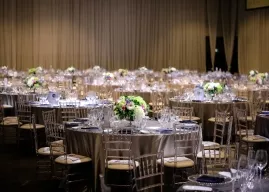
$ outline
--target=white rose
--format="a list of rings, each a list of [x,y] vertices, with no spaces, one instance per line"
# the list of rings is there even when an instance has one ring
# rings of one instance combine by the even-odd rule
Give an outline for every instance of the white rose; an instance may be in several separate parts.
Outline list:
[[[128,110],[132,110],[136,107],[135,106],[133,102],[131,102],[127,104],[126,107]]]
[[[266,79],[268,77],[268,73],[266,71],[265,76]]]
[[[140,106],[136,106],[134,110],[135,119],[140,120],[141,120],[145,117],[145,113],[142,107]]]
[[[99,70],[100,68],[100,66],[94,66],[93,69],[95,70]]]
[[[209,83],[208,90],[214,90],[214,84],[212,82],[210,85]]]
[[[252,76],[256,74],[255,73],[254,70],[251,70],[249,74]]]
[[[176,71],[176,68],[172,67],[170,69],[171,73],[172,72]]]

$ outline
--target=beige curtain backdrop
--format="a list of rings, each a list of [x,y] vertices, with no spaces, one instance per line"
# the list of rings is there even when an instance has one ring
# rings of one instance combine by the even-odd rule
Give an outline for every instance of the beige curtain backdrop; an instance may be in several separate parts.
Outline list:
[[[212,69],[214,68],[215,54],[216,42],[218,25],[219,7],[219,0],[207,0],[206,4],[207,10],[206,12],[207,14],[208,32],[209,36],[210,48],[212,65]]]
[[[238,55],[239,69],[240,73],[247,73],[251,70],[257,70],[261,72],[268,72],[269,70],[269,8],[260,9],[256,9],[247,11],[245,5],[245,0],[239,0],[239,8],[238,29]]]
[[[124,68],[133,69],[142,66],[158,70],[164,67],[174,66],[180,69],[189,69],[205,71],[205,12],[206,4],[205,0],[0,0],[0,65],[4,65],[21,70],[37,66],[60,68],[64,69],[71,65],[83,69],[98,65],[110,69]]]
[[[231,67],[232,58],[233,54],[234,42],[236,31],[237,11],[237,0],[221,0],[221,15],[222,27],[222,31],[224,42],[225,55],[227,63],[228,69],[232,68]]]

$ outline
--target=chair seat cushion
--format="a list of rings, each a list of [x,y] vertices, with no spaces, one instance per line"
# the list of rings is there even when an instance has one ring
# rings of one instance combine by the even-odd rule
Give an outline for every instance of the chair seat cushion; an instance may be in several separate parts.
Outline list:
[[[20,126],[21,129],[33,129],[33,124],[22,124],[24,125]],[[40,129],[45,128],[45,126],[40,124],[36,124],[36,129]]]
[[[223,151],[215,150],[205,150],[205,158],[224,158],[226,157],[224,152]],[[203,152],[201,151],[197,154],[197,158],[203,158]]]
[[[87,163],[91,161],[91,158],[85,156],[74,154],[68,154],[66,155],[62,155],[56,158],[55,161],[55,162],[60,164],[69,165],[83,163]]]
[[[175,161],[175,157],[166,157],[168,158],[164,158],[164,166],[168,167],[177,168],[185,168],[194,166],[194,161],[186,157],[177,157],[176,159],[176,163]],[[158,163],[161,163],[161,161],[159,158]]]
[[[132,170],[133,168],[133,162],[130,162],[129,164],[129,160],[109,160],[107,164],[108,164],[107,168],[109,169],[118,170]],[[139,164],[136,160],[135,163],[136,167],[140,166],[139,165]]]
[[[245,130],[242,129],[241,131],[241,135],[244,136],[246,136],[246,133],[248,133],[248,135],[254,135],[254,130],[252,129],[247,130],[243,129]],[[237,135],[240,135],[240,131],[237,131]]]
[[[9,109],[14,107],[11,105],[4,104],[3,107],[5,109]]]
[[[215,117],[212,117],[207,120],[210,122],[215,122]],[[225,121],[227,123],[229,123],[229,118],[227,117]]]
[[[204,146],[204,149],[213,148],[213,147],[216,148],[221,144],[215,142],[209,141],[202,141],[202,145]]]
[[[269,142],[269,139],[265,137],[258,135],[250,135],[252,136],[244,137],[242,139],[243,141],[250,142]]]
[[[64,153],[64,148],[62,147],[54,147],[52,148],[52,152],[53,154],[51,155],[58,156],[63,155]],[[38,150],[38,154],[46,156],[50,155],[50,148],[48,147],[43,147],[39,149]]]
[[[7,117],[4,117],[2,122],[1,123],[2,125],[7,126],[11,126],[18,125],[18,118],[15,116],[11,116]]]
[[[58,145],[63,145],[63,140],[59,140],[51,142],[51,145],[55,144]]]
[[[191,116],[191,118],[190,120],[188,116],[184,117],[186,116],[181,116],[183,117],[179,117],[183,120],[189,120],[196,121],[200,121],[200,118],[195,116]]]

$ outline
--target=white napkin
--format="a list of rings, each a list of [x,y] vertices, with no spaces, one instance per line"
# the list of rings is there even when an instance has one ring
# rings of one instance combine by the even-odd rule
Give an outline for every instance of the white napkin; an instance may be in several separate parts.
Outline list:
[[[48,147],[44,147],[43,150],[43,152],[49,152],[50,150],[50,148]]]
[[[126,165],[124,164],[128,165],[129,163],[129,160],[110,160],[109,159],[108,164],[123,164]],[[130,162],[131,165],[133,163],[131,162]]]
[[[75,163],[81,162],[80,158],[73,156],[68,155],[66,156],[68,157],[64,156],[59,157],[64,160],[67,159],[67,160],[71,160],[73,162],[77,162]]]
[[[221,172],[217,173],[219,174],[226,177],[231,178],[231,173],[229,172]]]
[[[209,146],[213,146],[217,144],[215,142],[207,141],[203,141],[202,144],[207,147]]]
[[[197,191],[212,191],[212,188],[208,187],[201,186],[189,185],[185,185],[182,187],[184,190]]]
[[[191,160],[189,158],[185,157],[177,157],[176,160],[178,162]],[[170,157],[168,158],[164,158],[164,162],[169,162],[170,163],[174,162],[175,158],[174,157]]]

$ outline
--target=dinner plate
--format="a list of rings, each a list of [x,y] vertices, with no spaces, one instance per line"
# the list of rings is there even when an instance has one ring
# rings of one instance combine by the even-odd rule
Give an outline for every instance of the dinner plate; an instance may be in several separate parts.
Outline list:
[[[205,174],[202,174],[198,175],[193,175],[188,177],[188,180],[192,182],[203,186],[207,186],[212,187],[222,185],[230,184],[232,181],[232,179],[228,177],[221,175],[215,175]],[[218,178],[224,179],[224,181],[222,182],[217,183],[215,182],[201,182],[196,180],[200,177],[202,176],[208,176]]]
[[[156,131],[162,128],[160,127],[155,126],[151,126],[149,127],[145,127],[146,130],[151,130]]]

